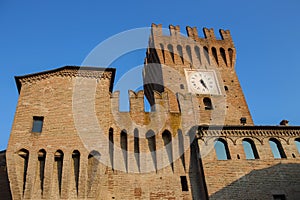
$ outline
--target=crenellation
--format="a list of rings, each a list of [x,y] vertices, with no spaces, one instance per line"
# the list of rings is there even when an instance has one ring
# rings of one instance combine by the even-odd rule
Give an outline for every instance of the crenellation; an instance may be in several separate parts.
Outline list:
[[[4,189],[2,175],[8,174],[12,197],[14,199],[175,199],[271,199],[275,190],[280,191],[290,199],[299,199],[300,177],[300,149],[295,142],[300,142],[300,126],[255,126],[253,121],[235,71],[236,52],[229,30],[220,30],[222,40],[216,39],[213,29],[204,29],[205,38],[199,38],[197,28],[187,27],[188,38],[181,35],[179,26],[169,25],[170,35],[162,35],[162,25],[153,24],[143,73],[144,83],[144,90],[136,91],[128,90],[130,109],[127,113],[119,111],[120,91],[113,92],[115,69],[93,68],[85,68],[68,66],[44,72],[16,77],[16,81],[19,92],[19,99],[6,155],[7,173],[3,169],[3,157],[0,151],[0,188]],[[37,116],[43,117],[41,132],[33,132],[33,122]],[[148,98],[151,105],[151,112],[144,112],[144,95]],[[203,90],[189,88],[193,82],[197,82]],[[193,74],[203,78],[196,80],[190,80]],[[279,155],[275,155],[272,145],[276,145]],[[245,149],[245,144],[252,152],[251,156]],[[218,151],[219,147],[223,151],[221,156]],[[216,92],[209,91],[215,86]]]

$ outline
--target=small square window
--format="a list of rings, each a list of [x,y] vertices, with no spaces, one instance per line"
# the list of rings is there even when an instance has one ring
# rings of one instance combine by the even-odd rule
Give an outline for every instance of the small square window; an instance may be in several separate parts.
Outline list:
[[[33,119],[32,132],[39,133],[41,133],[42,132],[43,124],[44,117],[42,116],[34,116]]]
[[[276,200],[286,200],[286,198],[284,194],[276,194],[278,195],[273,195],[273,199]]]
[[[181,180],[182,191],[188,191],[188,187],[187,180],[186,176],[180,176]]]

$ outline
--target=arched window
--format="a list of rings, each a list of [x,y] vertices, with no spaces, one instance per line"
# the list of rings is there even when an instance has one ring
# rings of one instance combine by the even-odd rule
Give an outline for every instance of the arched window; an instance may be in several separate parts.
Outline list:
[[[296,138],[295,141],[296,148],[298,149],[298,153],[300,154],[300,138]]]
[[[214,47],[212,47],[212,54],[214,58],[216,63],[218,64],[218,60],[216,48]]]
[[[224,86],[225,91],[226,91],[230,90],[228,88],[228,86]]]
[[[88,182],[87,189],[89,194],[91,192],[92,186],[95,181],[97,181],[97,174],[98,168],[100,161],[101,156],[99,152],[94,150],[93,151],[92,150],[88,156]]]
[[[18,151],[18,166],[20,166],[23,171],[22,172],[21,177],[22,175],[23,187],[23,195],[24,195],[26,184],[27,173],[29,157],[29,151],[25,149],[22,149]]]
[[[228,50],[230,62],[231,63],[231,67],[234,67],[232,66],[233,64],[233,51],[230,47]]]
[[[56,171],[58,180],[58,184],[59,194],[60,196],[61,194],[62,178],[63,166],[64,153],[60,150],[57,150],[55,154],[55,159],[54,157],[56,167]]]
[[[109,131],[109,151],[110,161],[112,169],[114,169],[114,162],[113,164],[114,160],[114,134],[113,136],[114,132],[113,128],[110,128]]]
[[[174,62],[174,52],[173,47],[170,43],[167,47],[170,54],[173,62]]]
[[[247,139],[244,139],[242,143],[243,144],[244,152],[247,160],[248,159],[259,159],[258,153],[256,147],[254,143],[251,139],[245,138]]]
[[[191,49],[189,45],[187,45],[186,48],[187,53],[189,60],[190,63],[194,62],[192,60],[192,58]]]
[[[124,130],[121,131],[121,136],[120,145],[121,147],[124,160],[124,162],[126,170],[127,172],[128,167],[127,169],[128,165],[128,147],[127,134],[128,133]]]
[[[183,54],[182,46],[181,45],[177,45],[177,50],[181,60],[182,64],[184,63]]]
[[[226,160],[231,159],[230,153],[228,147],[227,142],[223,139],[220,138],[216,140],[214,145],[218,161],[219,160]]]
[[[164,45],[162,44],[160,44],[160,49],[162,53],[163,59],[163,61],[161,62],[165,63],[165,56]]]
[[[165,130],[162,135],[162,137],[166,151],[169,161],[170,166],[171,164],[172,170],[173,168],[173,161],[172,146],[172,138],[171,133],[167,130]]]
[[[206,97],[203,99],[204,107],[205,105],[205,110],[212,110],[213,108],[213,106],[210,98]]]
[[[224,48],[220,48],[220,53],[223,60],[226,65],[227,65],[226,54]]]
[[[209,54],[208,49],[205,45],[203,48],[203,52],[205,57],[208,64],[210,64]]]
[[[194,47],[196,55],[201,65],[201,59],[200,48],[197,46]]]
[[[44,182],[44,175],[45,165],[46,155],[46,151],[43,149],[41,149],[38,153],[38,157],[39,165],[38,163],[39,167],[38,167],[39,169],[38,170],[40,183],[41,193],[43,196]]]
[[[286,158],[286,157],[285,153],[281,144],[277,139],[273,138],[272,137],[269,141],[270,146],[273,154],[274,158]]]
[[[182,164],[185,170],[185,164],[184,149],[184,139],[183,137],[182,130],[178,129],[177,133],[178,135],[178,151]]]
[[[134,131],[134,154],[139,171],[140,169],[140,145],[139,136],[139,132],[137,128],[135,128]]]
[[[157,169],[157,165],[156,152],[156,142],[155,133],[151,130],[149,130],[146,134],[146,138],[148,142],[148,147],[151,153],[151,158],[152,156],[153,163],[155,170]]]
[[[80,163],[80,152],[78,150],[74,150],[72,154],[73,165],[74,175],[75,182],[76,192],[78,196],[78,189],[79,179]]]

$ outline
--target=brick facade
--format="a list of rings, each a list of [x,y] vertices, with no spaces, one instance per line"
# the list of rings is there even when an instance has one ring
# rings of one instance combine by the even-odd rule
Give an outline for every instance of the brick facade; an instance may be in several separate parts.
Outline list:
[[[161,26],[153,24],[143,72],[144,82],[144,90],[136,92],[129,91],[130,112],[119,112],[119,92],[113,92],[115,69],[68,66],[40,73],[16,77],[19,94],[19,99],[6,155],[8,176],[13,199],[234,199],[272,199],[274,195],[285,195],[285,199],[296,199],[300,197],[299,154],[294,141],[300,137],[300,127],[280,126],[254,126],[252,119],[235,71],[236,52],[229,31],[220,30],[221,39],[216,39],[213,29],[204,29],[205,38],[200,38],[196,28],[187,27],[188,37],[180,35],[178,26],[170,26],[170,35],[164,35]],[[210,70],[215,73],[220,93],[216,95],[191,93],[188,89],[187,71]],[[218,160],[214,148],[214,143],[220,137],[227,147],[231,158],[227,160]],[[259,159],[246,159],[242,143],[245,138],[253,140]],[[286,158],[274,160],[269,143],[270,138],[281,143]],[[35,116],[43,122],[42,131],[33,131]],[[144,112],[144,94],[152,106],[152,112]],[[209,98],[212,104],[212,109],[207,109],[203,98]],[[245,118],[246,122],[241,123],[241,118]]]

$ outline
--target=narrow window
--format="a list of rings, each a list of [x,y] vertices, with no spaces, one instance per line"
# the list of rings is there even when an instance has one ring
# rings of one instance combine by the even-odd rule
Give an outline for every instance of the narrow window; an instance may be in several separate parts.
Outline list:
[[[220,48],[220,53],[223,60],[226,65],[227,65],[226,54],[224,49],[222,48]]]
[[[110,128],[109,131],[109,153],[111,165],[111,168],[114,169],[114,139],[113,132],[113,128]]]
[[[40,185],[41,191],[41,195],[43,195],[44,187],[44,175],[45,165],[46,155],[46,151],[43,149],[38,152],[39,170]]]
[[[186,176],[180,176],[181,182],[182,191],[188,191],[188,187],[187,180]]]
[[[232,66],[233,62],[233,51],[230,47],[228,50],[230,62],[231,62],[231,67],[234,67]]]
[[[140,156],[139,158],[140,153],[140,149],[139,138],[139,133],[138,129],[135,128],[134,131],[134,153],[137,165],[139,170],[140,170]]]
[[[23,171],[22,176],[23,186],[22,190],[23,188],[23,195],[24,195],[26,184],[27,171],[28,167],[29,155],[29,151],[25,149],[21,149],[18,153],[20,159],[18,160],[20,160],[19,164],[20,162],[19,166],[21,166]]]
[[[177,50],[181,60],[182,64],[184,63],[183,54],[182,47],[179,45],[177,45]]]
[[[174,168],[173,167],[173,161],[172,146],[172,137],[170,132],[166,130],[165,130],[162,135],[163,140],[166,152],[169,160],[169,164],[171,165],[173,171]]]
[[[295,139],[295,144],[297,149],[300,155],[300,138],[296,138],[298,139]]]
[[[128,154],[127,149],[128,151],[127,147],[128,149],[127,138],[127,133],[124,129],[122,132],[121,130],[121,141],[120,139],[121,144],[120,145],[122,150],[124,161],[125,167],[127,172],[128,168]]]
[[[213,110],[213,108],[212,103],[210,98],[206,97],[203,99],[204,107],[205,105],[205,110]]]
[[[74,174],[75,182],[76,192],[78,196],[78,190],[79,178],[80,162],[80,152],[78,150],[74,150],[76,151],[73,151],[72,156],[73,162],[73,166]]]
[[[97,176],[98,166],[100,162],[100,158],[101,156],[99,152],[94,150],[88,155],[88,175],[87,188],[87,192],[90,193],[92,188],[93,183],[96,181],[97,181]]]
[[[244,152],[247,160],[248,159],[259,159],[258,153],[256,147],[254,143],[251,139],[245,138],[247,139],[244,139],[242,143],[243,144]]]
[[[186,48],[187,53],[189,58],[189,62],[192,63],[193,63],[192,58],[191,49],[189,45],[187,45]]]
[[[227,160],[231,159],[231,157],[229,151],[228,146],[226,141],[220,138],[219,139],[215,141],[215,149],[218,161],[219,160]]]
[[[270,146],[273,154],[274,158],[286,158],[286,156],[284,152],[283,148],[281,144],[277,139],[273,138],[272,137],[269,141]]]
[[[203,48],[203,52],[205,57],[208,64],[210,64],[209,54],[208,49],[205,45]]]
[[[200,48],[197,46],[195,46],[194,50],[195,48],[195,52],[200,64],[201,64],[201,59]]]
[[[173,47],[170,43],[167,47],[172,59],[173,63],[174,63],[174,52]]]
[[[165,63],[165,56],[164,45],[162,44],[160,44],[160,49],[162,53],[163,59],[163,61],[161,62]]]
[[[57,177],[58,183],[59,195],[61,195],[62,178],[63,166],[63,162],[64,154],[61,150],[57,150],[59,151],[56,151],[55,156],[55,161],[56,167]]]
[[[217,52],[215,47],[212,47],[212,54],[214,58],[216,63],[218,64]]]
[[[40,133],[42,132],[43,124],[44,117],[42,116],[34,116],[33,119],[32,132],[36,133]]]
[[[148,146],[149,150],[151,153],[151,155],[153,163],[155,170],[157,169],[157,165],[155,164],[157,164],[156,153],[156,142],[155,133],[151,130],[146,133],[146,138],[148,142]]]
[[[225,91],[228,91],[228,86],[224,86]]]
[[[178,136],[178,149],[181,161],[185,171],[186,168],[185,163],[184,148],[184,140],[182,132],[183,131],[179,129],[177,132]]]

